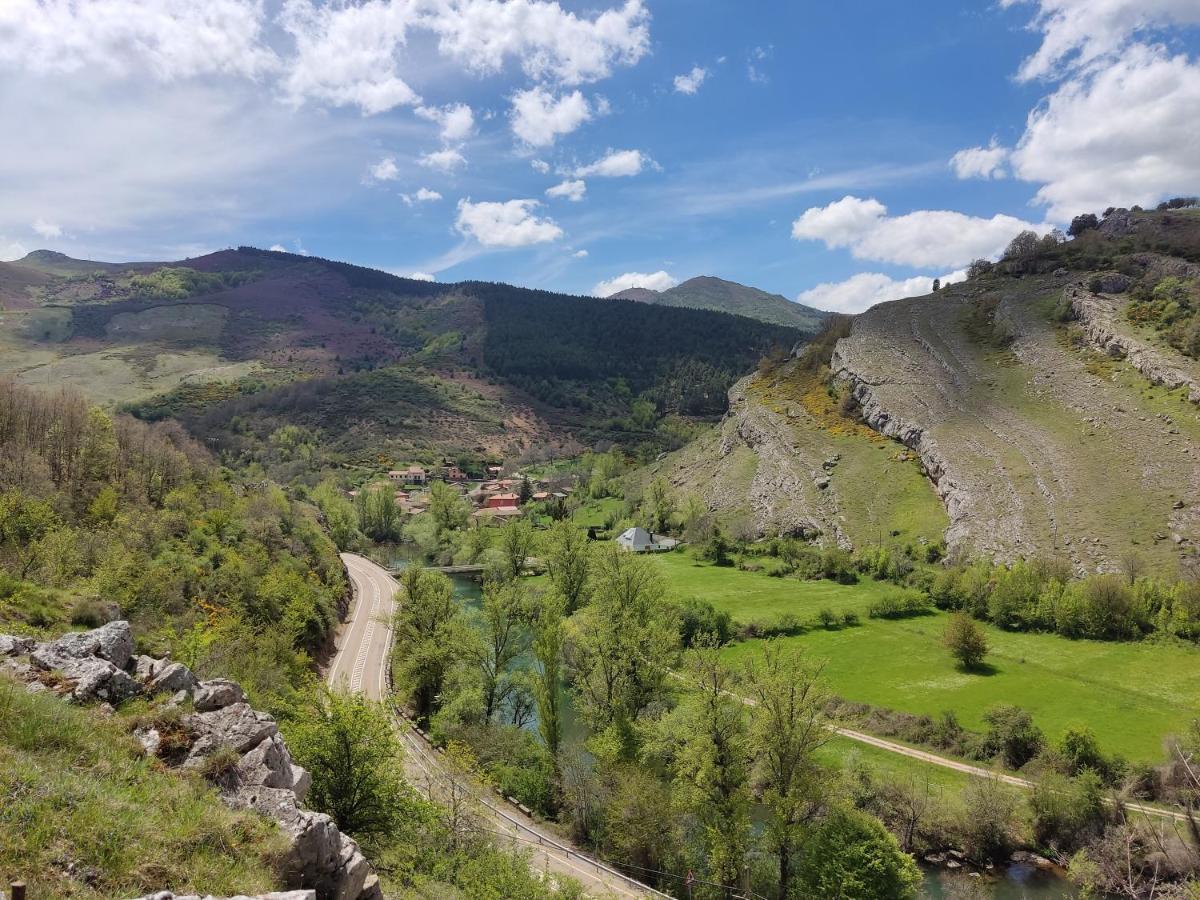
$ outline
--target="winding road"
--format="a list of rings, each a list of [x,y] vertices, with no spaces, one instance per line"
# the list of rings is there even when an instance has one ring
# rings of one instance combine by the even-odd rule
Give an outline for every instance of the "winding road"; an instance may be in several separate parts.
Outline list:
[[[668,897],[600,862],[542,827],[518,806],[449,767],[424,735],[404,720],[399,729],[405,749],[404,766],[407,779],[434,798],[459,805],[468,797],[476,807],[484,828],[502,841],[529,851],[532,863],[546,872],[569,876],[580,882],[589,896],[607,898]],[[354,589],[354,601],[349,617],[338,634],[336,653],[328,668],[327,678],[330,688],[363,694],[371,700],[388,701],[388,659],[392,642],[392,621],[398,584],[384,568],[358,555],[343,553],[342,557]]]

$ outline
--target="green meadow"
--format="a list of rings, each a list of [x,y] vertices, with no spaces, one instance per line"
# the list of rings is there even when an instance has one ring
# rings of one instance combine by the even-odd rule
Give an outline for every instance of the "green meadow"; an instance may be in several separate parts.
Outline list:
[[[1009,632],[981,623],[991,646],[986,674],[959,671],[940,641],[948,616],[945,612],[901,620],[871,620],[865,614],[870,601],[895,587],[866,580],[850,586],[781,578],[699,563],[685,551],[656,557],[675,597],[702,597],[742,622],[767,620],[789,612],[808,622],[820,608],[857,611],[861,625],[831,630],[817,629],[781,639],[824,661],[830,689],[846,699],[931,716],[953,709],[965,727],[982,729],[982,714],[994,704],[1016,704],[1029,710],[1050,739],[1055,741],[1069,725],[1086,724],[1094,730],[1104,749],[1136,761],[1155,762],[1162,758],[1163,737],[1184,732],[1200,713],[1200,650],[1188,645],[1151,642],[1107,642],[1071,640],[1055,635]],[[731,663],[739,662],[757,650],[757,639],[731,644],[724,652]]]

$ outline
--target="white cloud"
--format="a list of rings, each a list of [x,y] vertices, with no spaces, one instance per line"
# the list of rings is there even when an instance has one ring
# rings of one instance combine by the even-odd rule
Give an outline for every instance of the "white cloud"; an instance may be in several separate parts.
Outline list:
[[[888,217],[886,207],[876,200],[848,196],[825,207],[810,208],[793,222],[792,235],[796,240],[821,240],[830,248],[848,248],[854,257],[922,268],[966,265],[972,259],[997,256],[1018,232],[1027,229],[1046,231],[1043,227],[1004,214],[982,219],[953,211],[919,210],[897,217]]]
[[[21,259],[30,252],[27,247],[18,241],[7,239],[4,235],[0,235],[0,261],[12,261]]]
[[[1042,32],[1043,40],[1038,50],[1023,63],[1018,76],[1023,80],[1056,76],[1069,69],[1083,69],[1112,60],[1131,39],[1159,29],[1200,24],[1200,5],[1194,0],[1000,0],[1005,8],[1033,2],[1039,9],[1031,27]]]
[[[796,299],[799,303],[834,312],[853,313],[860,312],[878,303],[909,297],[925,295],[932,290],[933,277],[921,276],[898,280],[881,273],[859,273],[844,281],[822,283],[799,294]],[[943,286],[965,279],[965,270],[959,270],[939,277]]]
[[[430,152],[419,157],[418,162],[421,166],[449,173],[466,166],[466,159],[456,148],[443,148],[442,150]]]
[[[572,254],[572,258],[581,259],[587,258],[589,254],[586,249],[581,249],[576,251]]]
[[[283,85],[286,96],[296,105],[312,100],[336,106],[358,106],[363,115],[379,114],[400,105],[417,105],[421,99],[396,72],[399,51],[406,41],[407,29],[416,22],[415,4],[373,2],[351,5],[316,5],[310,0],[286,0],[278,21],[295,42],[295,54],[289,59]]]
[[[619,8],[609,9],[592,18],[584,18],[563,9],[558,3],[541,0],[461,0],[433,4],[434,12],[422,23],[440,36],[439,50],[475,72],[497,73],[509,57],[518,58],[525,73],[536,80],[551,80],[568,85],[592,82],[607,77],[615,65],[634,65],[649,49],[648,13],[641,0],[627,0]]]
[[[48,240],[61,238],[63,234],[62,228],[58,224],[51,223],[39,218],[32,224],[32,230],[42,238]]]
[[[470,106],[460,103],[439,107],[418,106],[414,112],[420,117],[439,124],[442,140],[448,142],[461,142],[473,135],[475,128],[474,113]]]
[[[519,247],[554,241],[563,236],[563,231],[552,219],[536,217],[534,211],[540,204],[534,199],[516,199],[504,202],[487,202],[473,203],[468,200],[459,200],[455,227],[461,234],[472,237],[485,247]]]
[[[645,167],[655,165],[651,159],[638,150],[623,150],[619,151],[610,149],[602,158],[590,164],[576,168],[574,174],[578,177],[594,176],[605,177],[626,177],[638,175]]]
[[[675,76],[674,81],[674,90],[679,93],[690,95],[696,94],[708,76],[708,72],[706,68],[699,66],[695,66],[687,73]]]
[[[1117,61],[1087,77],[1067,81],[1029,116],[1025,131],[1011,157],[1016,177],[1041,184],[1035,201],[1048,206],[1050,217],[1062,222],[1081,212],[1101,210],[1110,205],[1152,204],[1165,196],[1193,190],[1200,180],[1200,65],[1182,56],[1169,56],[1163,49],[1134,45]]]
[[[289,252],[286,247],[277,243],[270,246],[269,250],[273,252],[279,252],[284,253]]]
[[[993,141],[988,147],[976,147],[960,150],[951,158],[950,165],[959,179],[981,178],[985,180],[1005,178],[1007,174],[1006,164],[1011,151]]]
[[[425,187],[420,187],[414,194],[402,193],[400,196],[407,206],[412,206],[417,203],[432,202],[440,201],[443,197],[439,192]]]
[[[389,156],[383,158],[378,162],[368,167],[367,180],[372,181],[391,181],[396,179],[399,175],[399,170],[394,157]]]
[[[553,198],[564,198],[574,202],[579,202],[584,199],[586,192],[586,182],[582,180],[564,180],[564,181],[546,190],[546,196]]]
[[[760,46],[756,47],[750,52],[747,62],[747,77],[753,83],[764,84],[769,82],[770,78],[764,68],[763,64],[772,58],[774,49],[773,44],[765,47]]]
[[[421,271],[414,271],[405,276],[403,276],[413,280],[432,282],[436,280],[433,274]]]
[[[537,172],[544,175],[550,171],[551,167],[546,161],[539,159],[532,159],[530,162],[532,168]]]
[[[513,133],[526,144],[532,147],[543,147],[553,144],[558,137],[572,132],[585,122],[592,118],[592,111],[586,98],[577,90],[557,98],[550,92],[539,86],[515,93],[511,99],[512,106],[510,117]]]
[[[665,271],[661,270],[653,273],[628,272],[598,283],[593,287],[593,296],[604,297],[635,287],[658,291],[666,290],[678,284],[678,280]]]
[[[145,73],[164,81],[205,74],[223,74],[257,77],[277,68],[277,56],[261,41],[265,21],[263,4],[257,0],[207,0],[203,4],[187,0],[79,0],[70,3],[41,0],[6,0],[0,4],[0,63],[10,64],[26,72],[69,74],[85,70],[120,75]]]

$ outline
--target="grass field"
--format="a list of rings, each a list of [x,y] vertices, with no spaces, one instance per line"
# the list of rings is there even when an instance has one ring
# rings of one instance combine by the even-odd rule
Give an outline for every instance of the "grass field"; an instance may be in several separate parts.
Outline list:
[[[994,704],[1011,703],[1027,708],[1052,741],[1073,723],[1090,725],[1107,751],[1150,763],[1161,758],[1163,736],[1183,732],[1200,713],[1200,649],[1175,644],[1074,641],[1050,634],[1012,633],[983,624],[992,648],[989,674],[967,674],[957,668],[940,642],[947,617],[944,613],[904,620],[871,620],[865,610],[874,598],[893,587],[867,580],[851,587],[825,582],[801,582],[699,563],[683,552],[656,557],[674,596],[704,598],[741,621],[764,620],[789,611],[805,619],[823,607],[859,612],[861,625],[837,630],[817,630],[783,639],[826,661],[825,674],[832,691],[847,699],[931,716],[952,709],[967,728],[982,728],[982,714]],[[735,663],[756,650],[757,640],[731,645],[724,654]]]

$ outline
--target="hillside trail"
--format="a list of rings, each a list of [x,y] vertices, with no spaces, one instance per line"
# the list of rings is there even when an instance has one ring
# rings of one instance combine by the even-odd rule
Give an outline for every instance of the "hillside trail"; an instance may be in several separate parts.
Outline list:
[[[404,769],[407,780],[450,809],[453,814],[473,818],[500,842],[529,853],[531,863],[545,872],[571,877],[580,883],[589,896],[600,898],[666,898],[667,896],[601,862],[563,838],[540,826],[524,809],[447,764],[440,752],[397,711],[398,731],[404,746]],[[338,636],[336,653],[328,668],[327,682],[333,688],[362,694],[372,700],[388,703],[392,708],[388,671],[397,583],[385,569],[359,555],[342,553],[354,590],[354,604]]]

